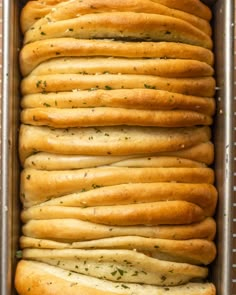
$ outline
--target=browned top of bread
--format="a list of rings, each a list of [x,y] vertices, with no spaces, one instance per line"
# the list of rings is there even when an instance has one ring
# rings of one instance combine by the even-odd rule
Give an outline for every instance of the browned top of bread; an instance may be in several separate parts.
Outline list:
[[[25,33],[24,40],[25,44],[36,41],[53,38],[68,37],[73,37],[81,39],[87,39],[91,38],[98,39],[103,38],[114,39],[131,39],[161,41],[178,42],[201,46],[210,49],[212,48],[212,41],[210,37],[199,29],[193,26],[187,22],[173,17],[153,14],[129,12],[105,12],[103,13],[87,14],[76,18],[44,24],[39,26],[35,26]]]
[[[170,58],[189,59],[202,61],[212,65],[213,63],[213,55],[211,51],[202,47],[185,44],[170,42],[125,42],[109,40],[86,40],[71,38],[57,38],[55,39],[47,39],[34,42],[24,46],[20,54],[20,59],[21,71],[24,76],[28,74],[38,65],[42,62],[52,58],[65,56],[69,57],[90,56],[108,56],[132,58]]]
[[[86,14],[95,12],[99,13],[107,11],[127,11],[151,13],[157,13],[157,14],[173,16],[177,18],[182,19],[188,22],[209,34],[211,33],[210,24],[201,18],[204,17],[209,19],[211,15],[207,15],[210,11],[205,5],[199,5],[199,2],[192,0],[190,4],[177,3],[175,2],[171,3],[167,0],[158,0],[154,1],[144,0],[122,0],[116,1],[102,0],[90,0],[88,1],[46,1],[42,2],[38,1],[29,1],[22,11],[21,18],[21,23],[22,31],[25,32],[34,25],[41,25],[47,22],[56,21],[75,17],[79,14]],[[197,16],[194,12],[196,10],[201,10],[202,15]],[[185,6],[190,7],[189,11],[185,9]],[[194,11],[193,7],[197,8]]]

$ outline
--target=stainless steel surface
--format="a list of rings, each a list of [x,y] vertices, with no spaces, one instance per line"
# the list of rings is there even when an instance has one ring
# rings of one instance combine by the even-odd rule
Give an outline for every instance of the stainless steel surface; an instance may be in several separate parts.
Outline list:
[[[232,288],[232,243],[233,221],[232,209],[233,205],[234,163],[234,111],[233,91],[234,79],[234,14],[234,1],[217,1],[213,9],[214,15],[214,19],[213,23],[214,29],[214,34],[215,52],[216,56],[215,61],[217,88],[216,98],[217,104],[217,110],[214,128],[214,138],[216,155],[215,160],[216,184],[219,194],[218,209],[216,217],[217,223],[217,236],[216,240],[218,249],[218,257],[212,268],[213,279],[217,287],[218,294],[227,295],[235,294]]]
[[[2,187],[1,210],[1,295],[13,295],[14,291],[13,284],[14,270],[16,262],[15,255],[18,246],[19,228],[19,203],[18,199],[19,191],[19,168],[17,152],[17,137],[19,122],[19,84],[20,78],[18,68],[18,48],[20,47],[19,32],[19,14],[20,8],[19,1],[15,0],[4,0],[3,7],[3,57],[3,84],[2,103],[1,107],[2,111],[2,152],[1,169],[2,173],[1,177]]]
[[[233,283],[236,278],[233,274],[233,256],[232,252],[233,246],[233,234],[234,230],[233,225],[234,167],[235,145],[234,128],[236,120],[234,122],[234,111],[236,111],[236,100],[232,100],[236,93],[236,87],[234,90],[234,37],[234,1],[217,0],[213,7],[214,19],[213,18],[216,64],[217,94],[216,92],[217,110],[213,134],[214,136],[216,155],[215,165],[216,173],[216,185],[219,192],[219,202],[216,216],[218,225],[218,233],[216,238],[218,250],[218,256],[212,267],[211,274],[211,278],[217,286],[217,295],[232,295],[236,294],[236,288]],[[20,47],[19,14],[20,7],[19,0],[4,0],[3,31],[4,42],[3,47],[4,62],[3,67],[2,119],[2,157],[1,166],[2,174],[1,178],[2,186],[1,211],[1,282],[0,289],[1,295],[11,295],[15,294],[13,280],[16,261],[15,254],[18,247],[19,227],[20,229],[19,215],[20,205],[18,200],[19,196],[19,173],[20,169],[18,161],[17,146],[17,140],[19,121],[19,83],[20,79],[18,67],[18,48]],[[208,0],[208,4],[215,1]]]

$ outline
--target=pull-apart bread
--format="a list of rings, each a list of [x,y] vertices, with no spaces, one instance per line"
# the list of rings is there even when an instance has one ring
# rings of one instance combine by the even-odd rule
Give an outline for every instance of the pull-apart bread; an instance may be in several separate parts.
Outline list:
[[[116,295],[216,295],[215,285],[208,281],[208,266],[216,256],[214,215],[217,202],[217,191],[214,185],[214,172],[210,166],[214,159],[214,146],[211,140],[211,127],[215,110],[214,92],[215,88],[210,20],[212,11],[199,0],[36,0],[27,2],[21,13],[21,26],[24,37],[23,47],[20,53],[20,66],[22,74],[21,124],[19,139],[19,154],[22,167],[20,195],[22,206],[21,220],[23,224],[20,244],[22,260],[18,262],[15,278],[15,286],[19,295]]]

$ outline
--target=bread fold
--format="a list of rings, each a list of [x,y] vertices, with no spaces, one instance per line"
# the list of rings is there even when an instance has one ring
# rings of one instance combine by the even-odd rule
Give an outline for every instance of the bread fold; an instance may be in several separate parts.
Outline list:
[[[51,9],[51,11],[44,17],[38,20],[34,23],[33,27],[39,27],[49,23],[61,21],[69,19],[73,19],[79,16],[96,13],[96,14],[108,12],[130,12],[151,14],[155,14],[173,17],[178,19],[183,20],[190,24],[199,29],[208,35],[211,35],[211,27],[209,22],[192,14],[187,13],[182,11],[173,9],[162,5],[153,1],[145,0],[116,0],[112,1],[106,0],[88,0],[86,1],[67,1],[55,7],[57,9]],[[31,30],[32,26],[28,29]]]
[[[147,225],[172,224],[189,224],[203,220],[205,217],[203,210],[195,204],[184,201],[164,201],[160,202],[133,204],[109,206],[85,207],[78,207],[50,206],[44,205],[38,206],[34,206],[21,212],[21,217],[23,222],[26,222],[30,220],[61,219],[78,219],[106,225],[119,225],[123,226],[130,225]]]
[[[21,15],[21,26],[23,33],[24,33],[39,19],[44,17],[53,11],[53,8],[58,7],[58,4],[62,3],[63,4],[70,1],[64,0],[65,1],[59,0],[54,1],[48,0],[42,2],[40,1],[28,1],[22,10]],[[158,5],[163,10],[163,6],[166,6],[165,11],[168,7],[171,8],[171,11],[178,10],[194,15],[209,21],[211,18],[211,10],[199,0],[193,0],[187,1],[185,0],[180,2],[175,0],[152,0],[153,3],[162,4],[162,5]],[[146,2],[150,4],[150,1]],[[179,11],[174,11],[177,12]]]
[[[174,127],[186,127],[198,125],[212,125],[212,118],[206,115],[191,111],[179,111],[181,110],[165,111],[140,110],[132,109],[103,107],[91,108],[60,109],[48,107],[49,108],[38,108],[26,109],[21,112],[21,120],[23,124],[28,124],[34,126],[45,126],[58,128],[84,127],[125,125],[132,126],[143,126]]]
[[[95,155],[99,156],[112,155],[132,155],[148,153],[167,152],[180,151],[184,149],[189,148],[201,143],[208,142],[211,136],[209,127],[170,128],[132,127],[116,126],[110,127],[88,128],[53,129],[46,127],[31,126],[22,124],[20,130],[20,134],[19,151],[22,164],[27,157],[40,151],[58,154],[77,155]]]
[[[187,44],[201,46],[208,49],[212,49],[212,41],[209,35],[185,21],[174,17],[155,14],[128,12],[106,12],[102,13],[94,13],[83,15],[70,19],[48,23],[41,25],[36,24],[24,34],[24,44],[46,39],[66,37],[71,37],[79,39],[120,39],[156,41],[164,41],[185,43]]]
[[[39,76],[40,75],[69,74],[85,74],[83,75],[92,74],[119,74],[152,75],[164,77],[188,78],[193,77],[213,76],[214,72],[212,67],[206,63],[200,61],[184,59],[137,59],[102,57],[88,57],[86,58],[82,57],[80,58],[74,57],[55,58],[42,63],[31,72],[31,75]]]
[[[188,225],[170,225],[148,226],[110,226],[83,221],[76,219],[60,219],[38,220],[31,220],[24,225],[22,229],[24,236],[42,239],[48,239],[63,242],[73,242],[93,240],[111,237],[124,236],[138,236],[150,238],[170,239],[179,240],[195,239],[195,238],[199,239],[214,240],[216,229],[215,221],[211,218],[207,218],[200,222]]]
[[[95,56],[134,58],[156,58],[179,59],[188,59],[201,61],[213,66],[213,53],[208,49],[198,46],[173,42],[132,42],[128,41],[124,42],[116,40],[94,40],[70,38],[71,37],[61,38],[62,37],[54,39],[48,39],[32,42],[34,43],[27,44],[23,47],[20,53],[20,65],[23,76],[27,75],[41,63],[55,57],[97,57]]]
[[[175,93],[170,93],[167,91],[150,89],[144,88],[146,89],[114,89],[109,91],[105,90],[88,91],[84,90],[54,93],[40,93],[27,95],[22,98],[21,103],[22,108],[44,108],[48,107],[65,108],[110,107],[118,108],[152,110],[189,110],[205,114],[210,116],[214,114],[215,108],[215,102],[214,98],[200,97],[186,95]]]
[[[141,253],[146,253],[148,256],[162,260],[176,262],[187,263],[199,265],[206,265],[212,262],[216,255],[216,248],[214,243],[203,239],[177,240],[148,238],[137,236],[133,236],[115,237],[103,239],[70,243],[65,243],[41,239],[43,240],[22,236],[20,239],[20,245],[22,249],[26,248],[47,249],[114,249],[126,249],[131,250],[135,249]]]
[[[173,183],[167,183],[162,182],[158,183],[135,183],[123,184],[98,188],[94,190],[89,190],[89,191],[71,194],[56,198],[42,203],[42,205],[49,206],[78,207],[108,206],[147,203],[166,201],[175,201],[180,200],[196,204],[202,208],[206,216],[212,216],[215,210],[217,199],[217,192],[213,185],[203,183],[199,184]],[[24,207],[26,208],[30,206],[39,204],[39,202],[32,202],[22,199]]]
[[[214,155],[213,144],[210,142],[204,142],[192,147],[178,151],[166,152],[161,152],[153,154],[134,155],[118,156],[100,156],[78,155],[67,155],[39,152],[30,156],[24,161],[23,166],[25,168],[32,168],[40,170],[65,170],[96,167],[106,165],[123,166],[128,167],[132,166],[138,167],[142,166],[161,167],[203,167],[212,163]],[[150,162],[148,165],[143,164],[141,165],[140,161]],[[129,161],[133,159],[133,163]]]
[[[31,290],[40,294],[50,295],[54,292],[59,295],[116,295],[114,294],[130,295],[134,294],[141,295],[145,295],[147,294],[154,295],[158,294],[163,295],[167,292],[171,295],[215,295],[215,288],[213,284],[207,283],[190,283],[176,287],[165,287],[161,287],[143,284],[127,284],[115,282],[111,282],[103,279],[99,279],[64,270],[58,267],[48,265],[44,263],[23,260],[18,264],[15,283],[18,292],[23,295],[30,294]],[[95,288],[90,286],[97,286]]]
[[[41,202],[67,194],[94,189],[104,186],[116,185],[128,183],[143,183],[166,182],[195,183],[207,183],[212,184],[214,181],[214,171],[209,168],[137,168],[115,167],[102,167],[100,168],[82,169],[76,170],[50,171],[37,170],[28,168],[23,170],[21,174],[21,196],[26,202],[31,201]]]
[[[188,282],[193,279],[205,279],[208,273],[207,268],[183,263],[179,263],[164,261],[149,257],[147,255],[131,250],[92,250],[70,249],[51,250],[45,249],[23,249],[23,259],[31,259],[52,265],[59,266],[63,269],[96,277],[116,282],[150,284],[160,286],[173,286]]]

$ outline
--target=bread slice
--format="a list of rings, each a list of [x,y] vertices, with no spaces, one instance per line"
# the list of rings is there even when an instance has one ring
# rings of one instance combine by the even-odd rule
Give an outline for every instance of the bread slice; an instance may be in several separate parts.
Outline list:
[[[206,115],[191,111],[183,111],[179,110],[167,111],[138,110],[134,109],[104,107],[90,108],[84,108],[62,109],[47,107],[49,108],[38,108],[26,109],[21,112],[21,121],[23,124],[27,124],[35,126],[47,126],[57,128],[83,127],[96,126],[113,126],[118,125],[141,126],[175,127],[186,127],[200,125],[212,125],[212,118]]]
[[[57,57],[65,57],[102,56],[109,57],[107,56],[132,58],[147,58],[188,59],[201,61],[213,66],[213,59],[214,61],[213,53],[209,50],[203,47],[171,42],[126,42],[110,40],[95,40],[79,39],[67,37],[67,38],[46,39],[27,44],[23,47],[20,53],[20,65],[23,76],[27,75],[37,66],[44,61]]]
[[[83,75],[92,74],[125,74],[146,75],[150,75],[173,78],[186,78],[197,77],[212,76],[214,72],[213,68],[209,65],[207,63],[195,60],[181,59],[162,59],[158,58],[142,59],[137,59],[102,57],[65,57],[63,58],[55,58],[42,63],[32,71],[31,75],[39,76],[42,75],[67,74],[85,74]]]
[[[26,32],[24,36],[24,44],[47,39],[66,37],[71,37],[81,39],[121,39],[138,40],[179,42],[194,45],[201,46],[208,49],[212,49],[212,41],[209,35],[185,21],[174,17],[155,14],[128,12],[106,12],[102,13],[93,13],[79,16],[74,18],[61,21],[51,22],[41,25],[36,25]]]
[[[168,78],[150,75],[131,75],[125,74],[121,75],[117,74],[86,75],[80,74],[56,74],[54,75],[40,75],[38,76],[30,75],[22,80],[21,85],[21,90],[23,95],[38,93],[58,92],[65,91],[75,91],[86,90],[95,91],[98,89],[104,89],[108,91],[112,89],[131,89],[135,88],[148,89],[156,89],[168,91],[170,95],[173,93],[178,93],[186,95],[209,97],[213,97],[215,92],[215,80],[213,77],[187,78]]]
[[[26,222],[30,220],[61,219],[78,219],[106,225],[118,225],[122,226],[131,225],[147,225],[172,224],[189,224],[203,220],[205,217],[203,210],[198,206],[192,203],[176,200],[178,201],[167,201],[147,203],[108,206],[76,207],[52,206],[43,205],[30,207],[30,208],[22,211],[21,216],[22,221]]]
[[[212,262],[216,255],[216,248],[214,242],[203,239],[177,240],[148,238],[137,236],[133,236],[115,237],[96,240],[70,243],[57,242],[49,240],[45,240],[22,236],[20,239],[20,245],[22,249],[26,248],[47,249],[114,249],[127,249],[131,250],[135,249],[139,252],[144,253],[149,256],[155,258],[162,260],[176,262],[187,263],[199,265],[203,264],[206,265]]]
[[[148,153],[167,152],[182,150],[209,141],[211,136],[209,127],[174,128],[128,127],[120,126],[93,128],[52,129],[48,127],[41,127],[25,125],[21,124],[19,149],[21,161],[24,162],[27,157],[41,151],[58,154],[79,155],[94,155],[98,156],[105,155],[132,155]]]
[[[167,167],[191,167],[195,168],[200,167],[206,167],[206,164],[201,162],[173,156],[164,156],[152,155],[148,154],[141,156],[136,155],[124,156],[93,156],[59,155],[47,153],[38,153],[27,158],[24,164],[24,168],[33,168],[39,170],[67,170],[85,168],[91,168],[106,165],[118,167]]]
[[[167,152],[163,152],[152,154],[135,155],[117,156],[103,156],[69,155],[55,154],[51,153],[39,152],[30,156],[24,161],[23,166],[25,168],[34,168],[40,170],[66,170],[84,168],[91,168],[106,165],[124,166],[129,167],[131,166],[136,167],[144,166],[140,161],[145,161],[151,164],[145,165],[146,166],[153,167],[155,162],[155,167],[204,167],[212,163],[214,156],[213,144],[210,142],[205,142],[189,148],[177,151]],[[131,161],[130,160],[134,159],[136,165],[132,165]]]
[[[159,294],[160,295],[165,295],[167,291],[171,295],[216,295],[215,287],[209,283],[191,283],[174,287],[162,287],[147,285],[121,283],[108,281],[74,273],[75,272],[66,271],[58,267],[48,265],[48,264],[32,261],[22,260],[17,267],[15,282],[16,288],[19,293],[23,295],[33,295],[40,294],[49,295],[53,294],[62,295],[113,295],[117,294],[128,295],[144,295],[148,294],[153,295]]]
[[[23,249],[23,259],[35,260],[59,267],[73,272],[85,274],[93,277],[102,278],[110,281],[128,283],[133,283],[150,284],[160,286],[174,286],[186,283],[193,279],[205,279],[208,273],[207,268],[184,263],[178,263],[160,260],[132,250],[106,250],[93,250],[71,249],[49,250],[51,249]]]
[[[196,204],[202,208],[206,216],[210,216],[214,214],[217,200],[217,192],[213,185],[203,183],[199,184],[173,183],[174,182],[168,183],[161,182],[159,183],[133,183],[102,187],[96,189],[83,192],[79,192],[52,199],[41,204],[49,206],[79,207],[110,206],[121,205],[147,203],[166,201],[172,201],[181,200]],[[25,208],[40,204],[36,201],[28,201],[23,198],[22,200]]]
[[[137,168],[115,167],[103,167],[99,168],[83,169],[76,170],[50,171],[37,170],[28,168],[23,170],[21,174],[21,196],[26,202],[31,201],[41,202],[64,195],[72,193],[94,189],[104,186],[116,185],[128,183],[144,183],[167,182],[194,183],[207,183],[212,184],[214,181],[214,171],[209,168]]]
[[[88,1],[46,1],[42,2],[38,1],[29,1],[23,9],[21,16],[21,26],[24,33],[35,25],[39,25],[39,26],[48,22],[64,20],[64,19],[73,18],[79,15],[87,14],[96,12],[99,13],[109,11],[131,11],[139,13],[142,12],[149,13],[153,13],[175,17],[186,21],[200,29],[208,34],[211,34],[211,29],[208,21],[211,15],[208,15],[210,10],[203,5],[200,6],[199,3],[188,3],[188,6],[192,5],[199,9],[203,15],[196,15],[193,9],[189,9],[192,11],[184,11],[184,4],[170,3],[170,1],[164,1],[165,3],[161,3],[162,1],[153,1],[143,0],[136,1],[132,0],[124,1],[112,1],[90,0]],[[207,20],[201,19],[207,16]]]
[[[56,6],[44,17],[35,22],[29,29],[30,30],[35,27],[39,27],[49,23],[61,21],[76,18],[79,14],[79,16],[88,14],[110,12],[131,12],[140,13],[155,14],[174,17],[178,19],[183,20],[187,22],[195,27],[199,29],[208,35],[211,35],[211,27],[209,22],[192,14],[187,13],[179,10],[172,9],[168,7],[153,1],[147,0],[116,0],[112,1],[106,0],[88,0],[86,1],[66,1]],[[26,26],[23,23],[22,26]],[[24,20],[22,18],[22,23]]]
[[[41,239],[48,239],[63,242],[75,242],[121,236],[138,236],[150,238],[170,239],[179,240],[195,239],[196,238],[211,240],[215,238],[216,226],[215,221],[211,218],[207,218],[200,222],[188,225],[169,225],[149,226],[149,227],[140,225],[138,226],[110,226],[83,221],[76,219],[67,219],[31,220],[24,225],[22,229],[25,236]]]

